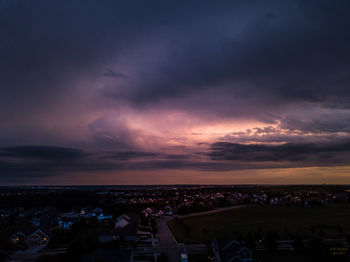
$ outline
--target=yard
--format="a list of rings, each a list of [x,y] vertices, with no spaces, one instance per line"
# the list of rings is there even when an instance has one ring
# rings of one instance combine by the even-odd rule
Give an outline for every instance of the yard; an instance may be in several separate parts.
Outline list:
[[[168,222],[168,226],[176,238],[178,242],[189,241],[203,243],[215,237],[221,237],[230,236],[236,239],[243,238],[249,233],[254,237],[264,236],[269,231],[277,232],[279,239],[286,239],[296,234],[307,238],[316,234],[322,237],[342,236],[350,234],[350,204],[330,204],[322,207],[296,207],[274,206],[250,206],[217,213],[200,216],[184,218],[176,218]]]

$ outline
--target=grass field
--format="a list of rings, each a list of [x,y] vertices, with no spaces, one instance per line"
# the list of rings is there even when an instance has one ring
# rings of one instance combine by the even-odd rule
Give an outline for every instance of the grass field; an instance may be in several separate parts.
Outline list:
[[[179,243],[188,240],[202,243],[215,237],[221,237],[230,236],[235,238],[244,237],[250,232],[253,236],[261,234],[262,235],[269,231],[273,231],[277,232],[280,239],[287,239],[289,235],[298,234],[307,238],[318,233],[322,237],[328,237],[350,235],[350,204],[330,204],[322,207],[291,207],[269,206],[250,206],[217,213],[200,216],[174,219],[167,223]]]

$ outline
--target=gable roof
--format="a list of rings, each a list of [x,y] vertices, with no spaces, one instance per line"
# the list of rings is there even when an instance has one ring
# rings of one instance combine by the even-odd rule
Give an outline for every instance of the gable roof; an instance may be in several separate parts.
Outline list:
[[[26,236],[27,237],[37,230],[38,228],[39,227],[31,226],[26,226],[28,227],[23,227],[17,230],[16,233],[17,234],[21,233],[22,234]]]
[[[118,220],[115,222],[115,228],[120,228],[124,227],[129,224],[129,221],[124,218],[122,218]]]
[[[27,226],[29,227],[24,227],[16,231],[15,234],[22,234],[27,238],[31,235],[38,231],[42,232],[42,233],[48,237],[51,235],[48,227],[43,227]]]
[[[39,229],[35,230],[32,234],[27,237],[27,239],[28,239],[32,237],[37,236],[43,239],[45,238],[48,239],[49,237],[43,230]]]

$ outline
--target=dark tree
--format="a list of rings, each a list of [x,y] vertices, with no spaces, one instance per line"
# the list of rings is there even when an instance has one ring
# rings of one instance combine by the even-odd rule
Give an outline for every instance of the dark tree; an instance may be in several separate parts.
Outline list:
[[[80,241],[79,241],[71,244],[68,249],[66,254],[69,261],[80,261],[80,260],[85,252],[86,252],[86,250],[83,243]]]
[[[168,262],[169,260],[167,256],[163,253],[158,257],[157,261],[160,262]]]
[[[274,232],[268,231],[270,232],[267,232],[265,239],[265,248],[268,250],[276,250],[277,246],[276,242],[277,238],[277,234]]]
[[[293,244],[295,249],[299,250],[304,248],[304,244],[303,239],[298,233],[294,238],[294,242]]]
[[[251,233],[249,232],[246,237],[245,240],[245,246],[250,249],[253,250],[255,249],[255,242],[253,237]]]

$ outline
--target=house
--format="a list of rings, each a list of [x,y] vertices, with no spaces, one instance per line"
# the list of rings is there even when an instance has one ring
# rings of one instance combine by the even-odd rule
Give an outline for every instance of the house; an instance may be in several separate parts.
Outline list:
[[[115,223],[115,228],[122,227],[123,227],[128,224],[131,220],[130,216],[129,216],[125,214],[122,215],[118,217],[116,222]]]
[[[58,222],[57,221],[58,228],[66,230],[70,230],[73,225],[79,221],[79,218],[75,217],[59,217],[57,218]]]
[[[62,213],[58,216],[60,217],[73,218],[79,218],[80,216],[80,214],[74,211],[70,211],[72,212]]]
[[[11,211],[7,209],[4,209],[0,210],[0,217],[2,218],[9,217],[11,215]]]
[[[169,205],[165,207],[164,210],[164,215],[168,216],[172,216],[173,215],[173,211],[171,207]]]
[[[153,207],[150,207],[146,208],[146,209],[142,211],[142,215],[146,216],[145,217],[145,218],[152,217],[158,217],[159,215],[159,211],[157,210]]]
[[[96,217],[101,213],[103,213],[103,210],[100,208],[96,208],[86,214],[86,217],[93,218],[91,217]]]
[[[57,227],[60,229],[66,230],[70,230],[75,223],[79,222],[80,218],[79,214],[75,212],[70,212],[68,213],[61,213],[56,219],[57,223]]]
[[[61,229],[71,229],[71,228],[73,224],[70,220],[69,220],[62,219],[58,220],[58,227]]]
[[[18,232],[10,236],[9,242],[10,246],[18,248],[22,248],[26,247],[26,239],[27,237],[23,232],[19,231]]]
[[[22,230],[21,230],[10,236],[9,242],[11,246],[18,248],[35,247],[46,247],[49,242],[49,237],[47,231],[43,229],[37,228],[27,228]]]
[[[246,247],[242,244],[235,240],[226,239],[222,238],[216,239],[217,238],[213,239],[212,244],[213,253],[215,257],[217,262],[252,262],[252,251]]]
[[[140,228],[138,228],[137,233],[137,238],[141,240],[145,240],[152,239],[152,233],[149,231],[144,231],[141,229],[140,231]]]
[[[127,242],[133,242],[137,240],[137,225],[134,221],[130,221],[127,225],[113,229],[110,233],[106,234],[99,235],[98,240],[100,241],[99,242],[103,243],[115,240],[119,240]]]
[[[22,210],[21,212],[20,210],[19,217],[29,217],[33,215],[33,210]]]
[[[91,206],[87,206],[82,208],[81,209],[79,213],[80,216],[85,217],[89,212],[92,208]]]
[[[43,230],[39,229],[38,229],[28,236],[26,241],[29,248],[30,247],[46,247],[49,241],[49,237]]]
[[[136,221],[132,220],[127,224],[127,225],[113,229],[111,233],[115,238],[128,242],[136,241],[137,239],[137,227],[138,223]]]
[[[136,241],[137,239],[137,234],[139,221],[139,217],[136,215],[132,213],[128,214],[124,214],[118,217],[117,221],[116,221],[114,230],[112,230],[112,235],[117,236],[121,239],[125,241]]]
[[[107,215],[101,212],[97,217],[97,220],[100,222],[107,222],[112,220],[113,219],[112,215]]]
[[[139,225],[138,228],[140,231],[147,232],[152,232],[152,227],[150,226]]]
[[[182,262],[188,262],[188,255],[185,253],[181,253],[180,257],[181,261]]]
[[[33,226],[40,227],[44,226],[48,224],[49,224],[50,220],[51,220],[49,216],[44,214],[40,212],[41,213],[36,214],[32,219],[32,222]]]
[[[120,240],[128,242],[132,242],[138,240],[137,236],[138,226],[139,221],[138,216],[137,216],[133,214],[128,214],[130,215],[123,214],[117,218],[117,220],[115,223],[115,228],[108,234],[100,235],[99,237],[99,241],[102,242],[106,242],[114,240]]]
[[[137,239],[140,243],[147,244],[154,246],[158,244],[158,239],[154,237],[154,235],[152,232],[152,227],[148,226],[138,225],[137,235]]]

